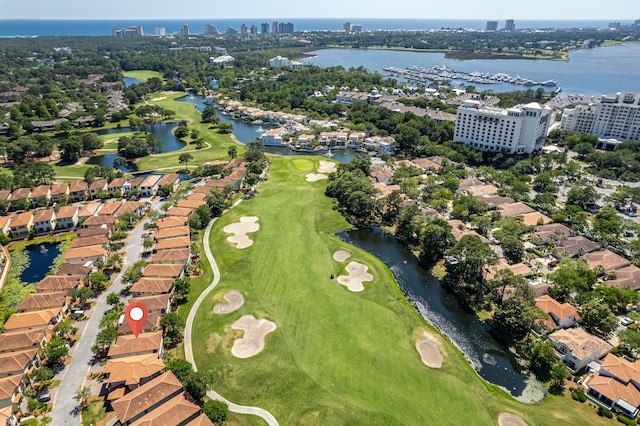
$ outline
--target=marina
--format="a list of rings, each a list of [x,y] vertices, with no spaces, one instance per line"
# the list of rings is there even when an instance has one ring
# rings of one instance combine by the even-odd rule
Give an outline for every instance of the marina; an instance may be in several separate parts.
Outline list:
[[[505,73],[484,73],[476,71],[469,72],[458,70],[446,65],[439,65],[426,68],[414,66],[404,68],[396,67],[386,67],[384,69],[390,76],[423,83],[462,80],[476,84],[493,84],[508,83],[516,85],[554,87],[558,84],[553,80],[537,81],[520,77],[520,76],[513,77]]]

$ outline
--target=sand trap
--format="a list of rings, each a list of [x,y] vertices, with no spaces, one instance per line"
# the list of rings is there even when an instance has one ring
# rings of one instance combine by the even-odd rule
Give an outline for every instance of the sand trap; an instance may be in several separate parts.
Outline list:
[[[151,99],[151,101],[158,101],[166,99],[166,97],[158,97]]]
[[[349,251],[343,250],[338,250],[340,251],[336,251],[333,255],[333,259],[338,262],[343,262],[350,257],[351,257],[351,253]]]
[[[523,419],[516,415],[508,413],[501,413],[499,416],[498,422],[500,426],[527,426],[527,423]]]
[[[240,338],[235,341],[231,350],[232,354],[238,358],[248,358],[256,355],[264,349],[265,343],[265,336],[276,329],[276,323],[265,319],[257,319],[252,315],[245,315],[232,324],[231,328],[236,329],[244,330],[244,337]]]
[[[336,163],[329,161],[325,161],[321,160],[318,168],[318,172],[321,173],[331,173],[336,172]]]
[[[244,299],[241,293],[237,291],[233,290],[226,293],[223,297],[229,303],[220,303],[215,305],[213,309],[214,313],[219,314],[227,314],[235,311],[239,309],[244,303]]]
[[[337,280],[340,284],[344,285],[352,292],[360,292],[364,290],[363,281],[373,281],[374,277],[367,272],[369,266],[355,262],[351,262],[347,265],[346,269],[349,275],[342,275],[337,278]]]
[[[256,222],[260,219],[254,216],[249,217],[241,217],[239,223],[230,224],[223,228],[223,232],[235,234],[235,235],[228,237],[227,240],[232,243],[236,243],[236,249],[243,249],[251,246],[254,242],[246,235],[249,233],[258,231],[260,225]]]
[[[433,368],[441,368],[443,360],[443,356],[440,351],[436,344],[428,334],[424,333],[424,338],[417,341],[416,344],[416,348],[420,355],[423,363],[427,366]]]
[[[309,182],[314,182],[327,179],[328,177],[327,175],[321,174],[316,174],[310,173],[305,175],[306,177],[306,181]]]

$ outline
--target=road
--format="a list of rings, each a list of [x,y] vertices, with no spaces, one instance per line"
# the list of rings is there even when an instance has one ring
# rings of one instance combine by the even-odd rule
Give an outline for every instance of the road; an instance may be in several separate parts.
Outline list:
[[[214,276],[212,282],[200,295],[190,310],[186,323],[184,334],[184,345],[185,357],[193,366],[194,370],[198,370],[193,356],[192,345],[192,328],[195,316],[200,305],[208,295],[218,285],[220,278],[220,273],[208,243],[211,229],[216,219],[214,219],[209,224],[204,233],[204,248],[205,254],[212,268]],[[231,412],[242,414],[256,415],[265,420],[269,426],[279,426],[277,419],[271,413],[264,409],[257,407],[240,405],[229,401],[215,391],[211,390],[206,393],[209,398],[221,401],[227,404]]]
[[[120,293],[125,287],[121,280],[123,272],[141,257],[144,224],[148,219],[144,219],[131,231],[127,244],[127,249],[123,261],[122,269],[109,289],[101,294],[96,301],[84,331],[75,345],[71,360],[66,367],[59,387],[53,400],[52,425],[82,425],[81,418],[77,412],[77,402],[73,398],[77,388],[84,385],[93,359],[91,348],[99,331],[99,324],[105,313],[111,308],[106,302],[107,294],[111,292]]]

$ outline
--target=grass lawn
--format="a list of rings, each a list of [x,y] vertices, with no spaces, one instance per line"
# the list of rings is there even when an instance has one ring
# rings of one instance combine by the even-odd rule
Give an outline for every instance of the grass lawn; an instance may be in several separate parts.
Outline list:
[[[122,73],[124,78],[134,78],[142,82],[146,82],[150,78],[156,77],[164,81],[164,78],[161,73],[155,71],[147,70],[134,70],[132,71],[123,71]]]
[[[332,233],[348,226],[324,194],[326,182],[305,183],[304,175],[317,169],[319,157],[278,157],[271,160],[269,179],[259,187],[259,195],[237,206],[214,223],[210,244],[221,271],[220,284],[198,311],[193,331],[195,359],[200,370],[210,370],[215,376],[215,390],[236,403],[263,407],[273,413],[281,424],[383,424],[388,425],[461,424],[496,425],[499,413],[507,411],[520,415],[530,424],[598,424],[602,422],[593,409],[564,397],[553,397],[536,406],[519,403],[500,389],[481,380],[457,349],[443,338],[441,344],[445,359],[441,369],[431,369],[423,365],[414,345],[422,331],[436,332],[425,323],[403,298],[389,270],[374,257],[333,237]],[[233,357],[230,351],[233,341],[243,333],[230,328],[232,323],[247,313],[274,321],[278,328],[266,337],[265,351],[244,360]],[[351,293],[328,276],[343,274],[347,262],[340,264],[331,259],[337,249],[350,250],[353,260],[366,264],[375,278],[362,293]],[[234,249],[227,242],[223,227],[242,216],[259,216],[260,230],[251,235],[255,245],[243,250]],[[242,291],[246,304],[237,311],[227,315],[214,315],[212,308],[230,288]],[[190,299],[194,300],[207,283],[194,280]]]
[[[96,398],[87,405],[87,406],[83,408],[82,413],[82,425],[95,425],[102,420],[107,416],[106,410],[103,398]]]

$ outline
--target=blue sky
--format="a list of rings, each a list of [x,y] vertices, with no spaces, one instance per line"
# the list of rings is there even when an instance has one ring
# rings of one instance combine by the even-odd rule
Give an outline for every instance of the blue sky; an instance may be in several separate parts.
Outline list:
[[[161,18],[170,19],[279,18],[387,18],[440,19],[551,19],[614,19],[627,21],[640,19],[640,0],[533,0],[529,1],[507,0],[457,0],[453,2],[438,0],[408,0],[397,2],[385,0],[244,0],[240,1],[210,0],[112,0],[106,1],[84,0],[0,0],[1,19],[156,19]]]

